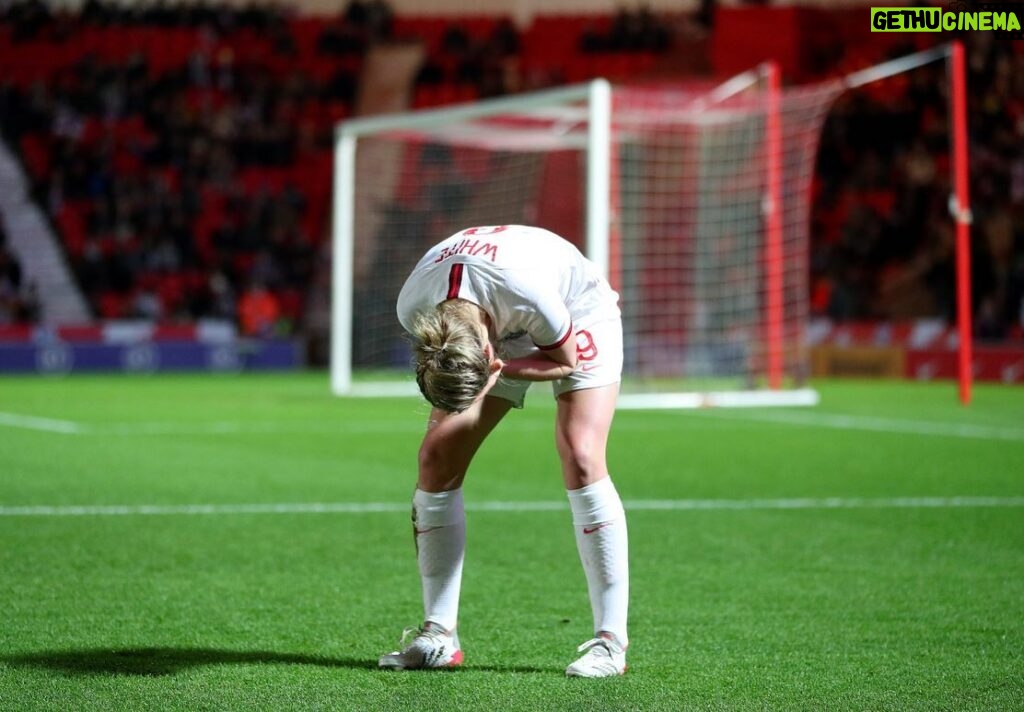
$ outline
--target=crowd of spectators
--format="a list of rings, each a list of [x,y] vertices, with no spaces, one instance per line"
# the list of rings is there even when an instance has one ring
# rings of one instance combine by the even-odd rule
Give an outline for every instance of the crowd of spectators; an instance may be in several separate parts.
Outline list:
[[[369,46],[375,43],[393,39],[393,11],[383,0],[351,0],[336,20],[327,24],[320,33],[317,39],[317,48],[323,55],[345,56],[354,55],[361,56]]]
[[[592,26],[585,28],[579,39],[579,47],[584,53],[663,51],[671,46],[672,39],[671,32],[663,20],[646,6],[642,6],[637,9],[621,8],[617,11],[609,27],[605,29]]]
[[[288,333],[296,327],[326,232],[334,122],[354,111],[359,63],[374,43],[412,39],[395,30],[392,12],[383,0],[351,0],[339,15],[313,24],[316,35],[305,34],[281,6],[196,3],[127,4],[87,0],[77,12],[55,9],[40,0],[23,0],[0,8],[0,38],[13,50],[42,47],[57,53],[99,30],[116,39],[153,29],[175,39],[178,46],[114,51],[106,46],[79,52],[45,76],[18,82],[19,65],[11,53],[0,89],[0,132],[22,155],[37,203],[46,211],[63,240],[73,270],[95,315],[104,318],[192,319],[206,317],[234,319],[246,333]],[[474,96],[506,94],[504,59],[519,52],[518,31],[508,22],[497,22],[485,36],[468,35],[459,25],[452,25],[424,64],[417,84],[464,83],[474,87]]]
[[[234,319],[249,333],[288,333],[301,318],[308,285],[324,282],[315,272],[325,240],[333,122],[354,110],[361,58],[376,42],[415,39],[383,0],[352,0],[338,16],[315,24],[315,35],[302,34],[282,6],[193,3],[127,4],[87,0],[78,13],[55,11],[39,0],[21,0],[0,11],[0,23],[11,46],[43,42],[57,46],[92,28],[154,28],[191,31],[186,58],[170,63],[141,48],[117,58],[87,52],[40,82],[0,82],[0,130],[26,163],[36,197],[63,236],[75,272],[97,316],[187,319],[209,316]],[[812,229],[812,312],[839,320],[954,317],[953,232],[946,205],[949,197],[947,80],[939,62],[873,89],[846,92],[830,114],[821,142]],[[1024,56],[1010,42],[992,42],[983,32],[968,35],[974,236],[974,305],[979,337],[996,338],[1020,332],[1024,294]],[[493,96],[561,81],[558,70],[526,83],[521,73],[527,60],[522,32],[507,19],[474,28],[456,21],[430,41],[416,87],[470,86],[475,97]],[[659,17],[643,8],[619,12],[598,25],[577,27],[576,50],[581,56],[662,52],[671,45],[671,34]]]
[[[144,52],[133,53],[116,62],[87,53],[46,82],[0,84],[0,127],[10,144],[23,150],[34,195],[62,233],[71,265],[96,315],[109,318],[138,317],[162,320],[239,317],[252,293],[274,303],[274,319],[238,319],[242,328],[253,333],[289,332],[301,314],[302,292],[310,280],[313,255],[324,221],[322,204],[318,215],[309,215],[309,197],[296,166],[330,160],[329,120],[316,127],[298,120],[305,106],[339,101],[328,90],[300,72],[275,73],[261,62],[240,62],[221,40],[241,31],[265,33],[285,53],[290,45],[274,38],[282,19],[276,10],[196,5],[126,6],[89,1],[78,17],[52,13],[38,1],[12,5],[3,20],[11,26],[11,42],[43,41],[59,45],[75,32],[94,27],[154,26],[196,28],[198,39],[182,66],[155,73]],[[314,179],[329,183],[322,170]]]
[[[510,20],[503,19],[496,22],[492,28],[482,37],[475,37],[463,26],[456,24],[449,25],[441,36],[438,51],[427,56],[415,79],[417,86],[436,86],[448,84],[460,84],[474,87],[477,96],[483,98],[503,95],[516,88],[516,82],[510,80],[510,70],[515,70],[521,47],[518,31]]]
[[[833,108],[822,137],[812,230],[812,312],[838,320],[896,320],[933,316],[952,322],[956,317],[955,230],[949,208],[951,192],[948,82],[944,64],[938,61],[875,87],[847,92]],[[980,339],[1020,338],[1024,319],[1024,57],[1011,42],[1000,42],[983,33],[965,34],[968,61],[970,161],[972,226],[972,297],[976,337]],[[909,54],[914,48],[898,47],[893,55]]]

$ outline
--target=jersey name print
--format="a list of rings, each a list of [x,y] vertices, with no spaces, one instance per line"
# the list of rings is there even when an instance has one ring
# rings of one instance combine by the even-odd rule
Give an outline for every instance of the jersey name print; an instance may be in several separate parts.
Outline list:
[[[482,256],[485,258],[489,258],[493,261],[497,261],[497,254],[498,246],[489,242],[483,241],[479,239],[471,239],[467,238],[460,241],[455,245],[446,247],[441,250],[434,262],[439,263],[461,254],[468,254],[474,256]]]

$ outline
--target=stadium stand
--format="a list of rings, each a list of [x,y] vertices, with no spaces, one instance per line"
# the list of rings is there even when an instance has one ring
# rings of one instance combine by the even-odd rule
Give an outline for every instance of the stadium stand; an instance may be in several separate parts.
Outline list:
[[[380,42],[422,42],[426,57],[409,95],[409,107],[429,107],[605,76],[615,81],[694,71],[696,54],[717,57],[710,71],[728,72],[721,45],[739,47],[727,59],[748,66],[765,57],[778,37],[799,38],[800,55],[787,65],[787,79],[801,81],[844,73],[918,48],[933,39],[916,34],[913,45],[843,28],[868,25],[862,9],[801,14],[792,8],[733,8],[686,18],[657,16],[643,10],[607,15],[541,15],[519,28],[509,18],[467,15],[456,20],[397,16],[381,1],[353,2],[336,18],[293,15],[280,8],[189,3],[127,6],[90,0],[78,12],[56,11],[38,0],[23,0],[0,11],[0,129],[30,178],[33,196],[49,215],[95,318],[136,317],[168,322],[213,317],[236,320],[246,332],[288,334],[300,330],[323,257],[328,226],[333,125],[357,109],[361,68],[368,48]],[[948,217],[948,147],[943,68],[936,66],[843,95],[825,127],[815,185],[812,257],[812,310],[835,322],[953,316],[951,226]],[[984,33],[965,34],[970,60],[970,113],[975,203],[974,306],[978,338],[1024,340],[1024,56],[1017,42],[992,42]],[[40,316],[37,297],[12,279],[14,256],[0,252],[6,298],[0,321],[32,322]],[[778,22],[785,32],[764,32],[765,23]]]
[[[819,159],[812,262],[812,309],[836,321],[865,320],[899,321],[930,314],[952,323],[955,316],[953,234],[948,214],[949,186],[949,148],[944,67],[935,64],[862,92],[850,92],[835,106],[826,125]],[[1021,323],[1024,318],[1024,154],[1021,150],[1024,113],[1024,55],[1010,42],[993,42],[984,36],[968,35],[969,68],[973,230],[972,277],[976,337],[981,340],[1022,339]],[[910,48],[895,46],[885,54],[865,58],[870,61],[904,53]]]

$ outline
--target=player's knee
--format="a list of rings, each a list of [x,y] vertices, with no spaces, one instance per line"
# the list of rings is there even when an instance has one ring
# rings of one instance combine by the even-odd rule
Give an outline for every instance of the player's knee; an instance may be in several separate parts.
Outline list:
[[[445,462],[445,450],[440,443],[434,439],[428,438],[421,444],[418,455],[418,464],[420,472],[431,472],[443,469]]]
[[[605,475],[605,454],[603,446],[595,439],[584,434],[569,434],[558,439],[558,450],[564,470],[573,473],[578,481],[585,484],[598,480]]]
[[[429,486],[430,491],[441,491],[451,489],[460,486],[465,474],[466,467],[459,458],[453,446],[440,439],[427,438],[421,445],[418,455],[419,481],[421,486],[425,485]]]

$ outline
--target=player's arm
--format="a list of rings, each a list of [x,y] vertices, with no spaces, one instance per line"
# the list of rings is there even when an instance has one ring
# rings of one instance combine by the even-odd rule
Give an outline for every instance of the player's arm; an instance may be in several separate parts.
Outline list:
[[[537,348],[527,356],[510,359],[503,364],[502,375],[512,379],[532,381],[553,381],[567,376],[575,370],[577,361],[575,331],[571,314],[561,295],[553,286],[558,277],[549,271],[537,269],[510,275],[505,285],[506,292],[517,310],[526,317],[521,323]]]
[[[574,329],[570,322],[563,337],[557,342],[548,346],[539,346],[537,351],[525,357],[505,361],[501,374],[512,379],[531,381],[548,381],[560,379],[572,373],[576,369],[577,357],[576,343],[573,337]]]

